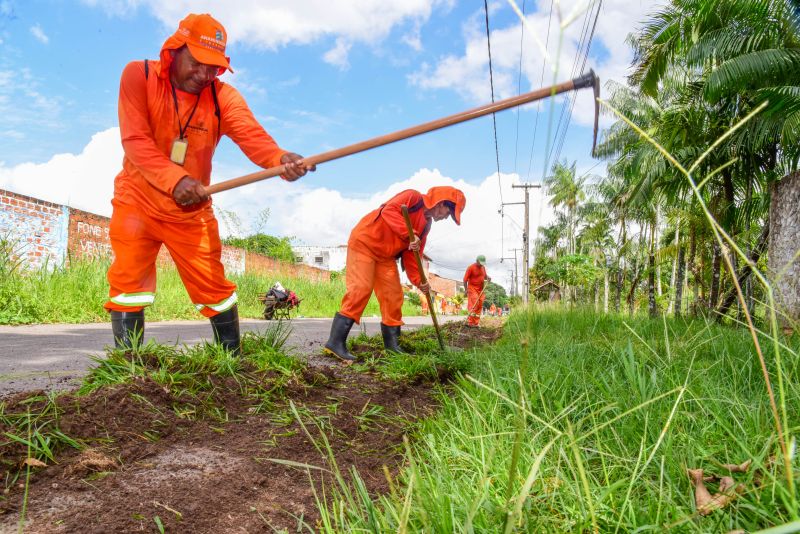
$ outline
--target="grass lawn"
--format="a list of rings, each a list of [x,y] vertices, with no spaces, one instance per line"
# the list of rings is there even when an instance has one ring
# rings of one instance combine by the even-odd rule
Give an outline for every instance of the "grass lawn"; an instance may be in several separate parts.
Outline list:
[[[405,469],[388,494],[372,500],[346,484],[324,498],[323,525],[326,532],[701,532],[753,531],[798,520],[798,459],[792,458],[792,488],[787,479],[761,369],[748,332],[704,322],[604,316],[588,312],[543,309],[512,315],[499,343],[469,351],[462,366],[469,371],[442,400],[442,410],[424,423],[407,446]],[[791,437],[800,430],[797,352],[800,346],[796,337],[783,345],[783,398],[778,390],[773,354],[766,354],[774,388]],[[706,476],[732,476],[736,485],[726,507],[701,516],[687,469],[703,469]],[[753,461],[746,473],[732,473],[722,464],[738,464]],[[718,478],[705,482],[712,495],[718,491]]]

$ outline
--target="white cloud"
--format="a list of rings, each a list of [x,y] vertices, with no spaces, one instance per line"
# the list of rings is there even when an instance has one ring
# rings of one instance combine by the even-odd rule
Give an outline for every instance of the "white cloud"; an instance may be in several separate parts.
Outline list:
[[[527,87],[523,83],[523,91],[540,88],[544,63],[544,85],[552,84],[554,68],[559,82],[580,74],[581,61],[574,68],[584,26],[584,15],[580,15],[575,21],[564,29],[559,51],[559,19],[555,11],[548,29],[550,2],[540,0],[536,12],[526,15],[528,23],[524,31],[522,71]],[[487,44],[482,9],[469,20],[464,29],[465,44],[463,54],[443,56],[434,66],[426,65],[410,77],[411,82],[425,89],[453,89],[470,101],[487,102],[490,97]],[[592,53],[586,63],[586,69],[593,68],[603,82],[612,79],[624,83],[632,57],[632,52],[625,42],[626,37],[657,3],[651,0],[604,0],[593,39]],[[517,78],[520,66],[520,20],[515,17],[513,22],[503,27],[494,26],[491,32],[492,62],[495,93],[496,98],[506,98],[517,94]],[[573,118],[578,124],[589,125],[593,123],[594,106],[591,94],[577,94]],[[563,19],[567,18],[577,3],[586,6],[586,2],[569,1],[561,4]],[[544,55],[530,29],[541,43],[547,42],[549,62],[545,63]],[[608,52],[606,57],[599,57],[597,51],[601,48]],[[503,1],[503,10],[511,11],[510,7]]]
[[[49,44],[49,38],[38,23],[30,28],[30,33],[39,41],[44,44]]]
[[[333,48],[324,54],[323,58],[325,62],[338,67],[343,70],[345,70],[349,67],[348,56],[349,51],[352,46],[353,45],[342,38],[338,38]]]
[[[423,47],[421,37],[421,25],[418,20],[414,25],[412,29],[407,32],[400,40],[407,45],[412,49],[417,52],[422,51]]]
[[[122,156],[119,129],[115,127],[95,134],[89,143],[80,154],[57,154],[48,161],[40,164],[24,163],[10,168],[0,164],[0,188],[56,203],[103,215],[110,216],[114,177],[121,169]]]
[[[508,207],[502,225],[497,211],[501,202],[497,174],[492,174],[476,185],[442,175],[438,170],[420,169],[414,175],[383,190],[370,192],[368,196],[348,196],[328,187],[308,187],[301,180],[293,183],[274,178],[214,195],[215,208],[236,213],[247,230],[266,207],[271,214],[264,232],[295,238],[297,244],[320,245],[345,244],[353,227],[361,218],[397,193],[408,188],[424,191],[435,185],[451,185],[462,190],[468,199],[460,227],[449,219],[434,224],[425,252],[437,262],[431,269],[444,277],[458,278],[479,253],[487,256],[489,273],[498,283],[507,284],[508,269],[513,269],[513,262],[500,263],[502,256],[512,256],[508,249],[521,247],[522,206]],[[117,127],[96,133],[80,154],[59,154],[42,164],[25,163],[9,168],[0,162],[0,188],[106,216],[110,216],[114,177],[120,172],[123,154]],[[531,192],[531,235],[536,236],[535,223],[547,224],[552,217],[550,208],[542,201],[538,189]],[[521,183],[517,174],[501,174],[504,201],[519,200],[522,196],[511,185]],[[218,165],[213,181],[219,181],[219,176],[230,177],[245,173],[240,170]],[[220,217],[224,235],[231,232],[225,226],[224,218]]]
[[[211,0],[177,0],[165,3],[160,0],[84,0],[85,4],[101,7],[112,15],[123,16],[142,6],[165,25],[166,31],[174,31],[181,19],[188,13],[210,13],[226,27],[230,43],[242,43],[262,48],[274,49],[291,44],[307,44],[326,38],[337,39],[336,48],[328,52],[341,66],[347,49],[355,43],[375,44],[386,38],[395,26],[427,20],[435,6],[450,9],[454,0],[294,0],[290,3],[283,0],[229,0],[222,2]]]

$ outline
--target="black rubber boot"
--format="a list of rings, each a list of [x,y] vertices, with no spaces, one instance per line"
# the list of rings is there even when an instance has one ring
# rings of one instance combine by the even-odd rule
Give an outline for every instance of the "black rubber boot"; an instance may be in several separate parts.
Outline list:
[[[403,350],[399,347],[399,338],[401,330],[401,326],[389,326],[381,323],[381,331],[385,349],[397,353],[405,354],[408,352]]]
[[[234,305],[233,307],[210,318],[214,337],[214,342],[222,345],[224,349],[231,352],[238,357],[241,353],[241,343],[238,310],[238,306]]]
[[[348,364],[353,362],[357,359],[347,349],[346,341],[350,330],[355,322],[353,319],[344,316],[337,312],[334,317],[328,341],[325,344],[326,351]]]
[[[140,345],[144,342],[144,310],[132,312],[124,312],[111,310],[111,316],[112,330],[115,342],[116,349],[129,349],[133,348],[134,342]]]

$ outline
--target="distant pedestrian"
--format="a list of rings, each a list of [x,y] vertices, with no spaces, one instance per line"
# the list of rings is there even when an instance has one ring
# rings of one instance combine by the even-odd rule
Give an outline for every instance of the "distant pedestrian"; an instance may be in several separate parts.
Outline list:
[[[485,268],[486,259],[484,255],[478,255],[475,262],[469,266],[464,275],[463,281],[465,285],[468,298],[468,309],[469,315],[467,321],[467,326],[472,327],[478,327],[482,310],[485,299],[485,285],[492,280],[488,275]]]

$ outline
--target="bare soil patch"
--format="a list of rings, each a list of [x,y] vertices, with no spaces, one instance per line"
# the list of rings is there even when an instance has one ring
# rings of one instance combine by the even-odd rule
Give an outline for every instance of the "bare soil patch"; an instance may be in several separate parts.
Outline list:
[[[371,372],[360,372],[344,367],[309,367],[286,385],[275,403],[262,404],[243,394],[235,379],[221,381],[207,399],[192,398],[147,379],[100,389],[88,395],[67,394],[56,398],[59,431],[80,442],[83,449],[62,448],[49,466],[32,468],[28,490],[25,533],[73,532],[157,532],[160,523],[167,532],[205,533],[294,531],[301,520],[314,528],[318,516],[314,488],[321,494],[333,481],[320,429],[324,431],[341,473],[356,468],[373,495],[389,491],[383,466],[396,473],[402,458],[402,438],[419,418],[432,414],[437,406],[435,396],[436,380],[406,382],[388,381]],[[6,489],[0,500],[0,531],[15,531],[24,502],[25,468],[17,481],[12,480],[29,454],[25,444],[3,438],[0,447],[0,462],[6,474]],[[47,404],[30,393],[5,398],[4,414],[41,410]],[[457,330],[449,324],[454,344],[486,343],[499,337],[483,329]],[[193,415],[192,407],[207,401],[220,408],[215,417]],[[302,469],[298,464],[312,465],[323,469]],[[12,429],[0,424],[0,435]],[[298,421],[299,416],[311,438]]]

